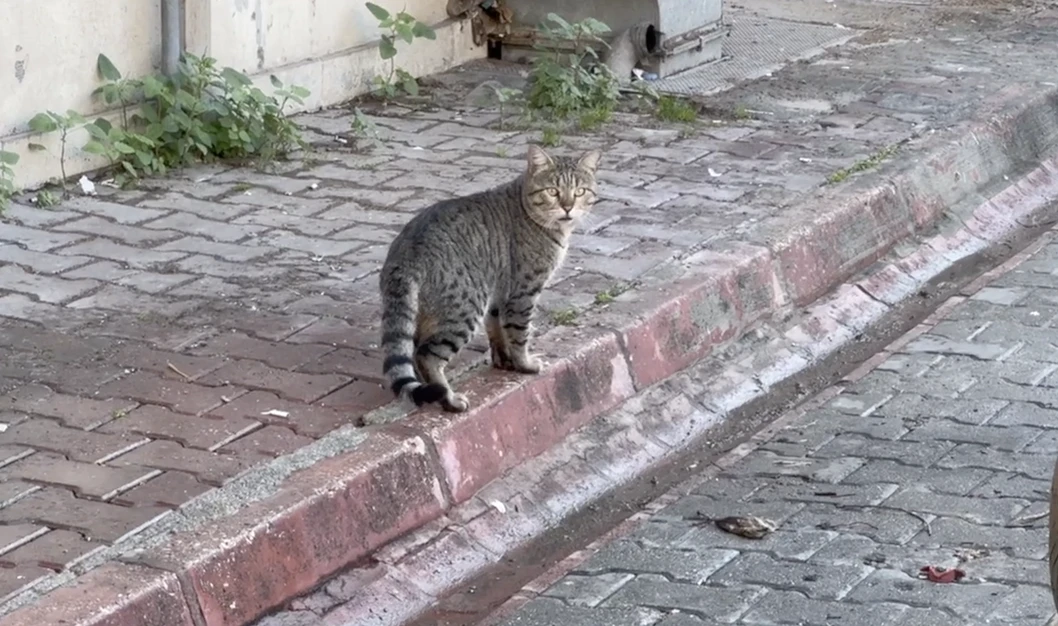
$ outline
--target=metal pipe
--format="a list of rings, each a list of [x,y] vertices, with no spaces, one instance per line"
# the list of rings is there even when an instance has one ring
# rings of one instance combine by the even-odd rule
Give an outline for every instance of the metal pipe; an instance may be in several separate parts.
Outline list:
[[[604,58],[604,62],[614,74],[622,85],[628,83],[631,78],[631,74],[636,65],[661,53],[661,42],[662,36],[653,24],[644,22],[636,24],[619,34],[612,42]]]
[[[177,71],[183,48],[183,0],[161,0],[161,40],[162,72],[168,76],[174,75]]]

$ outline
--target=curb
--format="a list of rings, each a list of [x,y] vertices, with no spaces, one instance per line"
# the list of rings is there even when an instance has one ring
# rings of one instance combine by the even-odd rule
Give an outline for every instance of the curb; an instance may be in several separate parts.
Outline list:
[[[477,515],[465,528],[492,554],[509,541],[489,536],[487,504],[472,497],[501,475],[552,448],[570,434],[648,387],[683,370],[760,322],[808,305],[887,254],[893,245],[951,216],[966,228],[930,243],[930,250],[883,270],[888,277],[840,287],[834,299],[786,336],[792,342],[763,363],[751,363],[753,376],[742,383],[722,376],[712,383],[717,392],[693,431],[722,419],[725,414],[856,335],[870,318],[913,292],[919,281],[1019,226],[1016,211],[1037,212],[1046,202],[1046,191],[1058,196],[1058,162],[1047,163],[972,213],[958,209],[993,184],[1039,163],[1058,146],[1058,100],[1055,89],[1025,84],[1001,91],[978,107],[988,121],[964,127],[955,141],[941,141],[928,157],[899,173],[892,164],[879,171],[892,177],[880,183],[855,182],[765,223],[758,242],[719,252],[699,252],[615,300],[591,328],[559,328],[538,338],[536,348],[551,357],[551,365],[541,376],[526,378],[490,371],[462,384],[475,408],[464,414],[418,413],[396,422],[338,431],[301,452],[299,463],[282,460],[237,478],[198,505],[199,517],[178,513],[168,529],[132,554],[93,570],[0,619],[0,626],[99,625],[242,626],[314,586],[339,570],[365,560],[387,543],[446,514]],[[606,443],[621,465],[628,469],[694,437],[685,425],[663,424],[660,414],[652,440],[617,430]],[[532,489],[564,494],[547,517],[554,518],[562,502],[573,502],[622,477],[625,472],[597,473],[598,481],[580,481],[575,459],[565,474],[579,479],[533,485]],[[430,596],[451,577],[415,580],[418,584],[399,593]]]

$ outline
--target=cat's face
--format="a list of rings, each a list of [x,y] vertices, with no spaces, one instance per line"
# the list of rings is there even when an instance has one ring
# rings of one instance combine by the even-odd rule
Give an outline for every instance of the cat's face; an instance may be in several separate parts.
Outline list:
[[[589,211],[597,199],[596,179],[595,175],[601,156],[598,151],[590,151],[577,159],[566,157],[551,157],[539,146],[529,145],[528,166],[526,180],[526,193],[530,217],[544,228],[568,231]]]

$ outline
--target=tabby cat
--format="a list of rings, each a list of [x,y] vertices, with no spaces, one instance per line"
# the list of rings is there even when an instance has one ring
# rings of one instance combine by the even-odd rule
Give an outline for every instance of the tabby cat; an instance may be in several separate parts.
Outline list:
[[[466,397],[453,391],[443,371],[479,328],[487,310],[486,328],[494,367],[529,374],[541,371],[541,361],[527,352],[531,318],[544,285],[563,261],[574,225],[597,201],[595,173],[602,155],[592,150],[578,159],[548,155],[541,147],[529,146],[526,171],[515,180],[481,193],[434,203],[409,221],[391,244],[381,272],[383,372],[394,394],[419,406],[438,401],[446,411],[461,412],[470,408]]]

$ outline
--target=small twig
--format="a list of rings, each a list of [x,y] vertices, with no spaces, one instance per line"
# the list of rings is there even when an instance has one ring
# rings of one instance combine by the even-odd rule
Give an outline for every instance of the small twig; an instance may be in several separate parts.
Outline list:
[[[1013,520],[1006,526],[1010,527],[1027,527],[1032,526],[1034,522],[1049,516],[1049,511],[1026,516]]]
[[[167,367],[182,377],[187,381],[191,381],[192,377],[182,371],[178,368],[171,362],[167,362]]]

